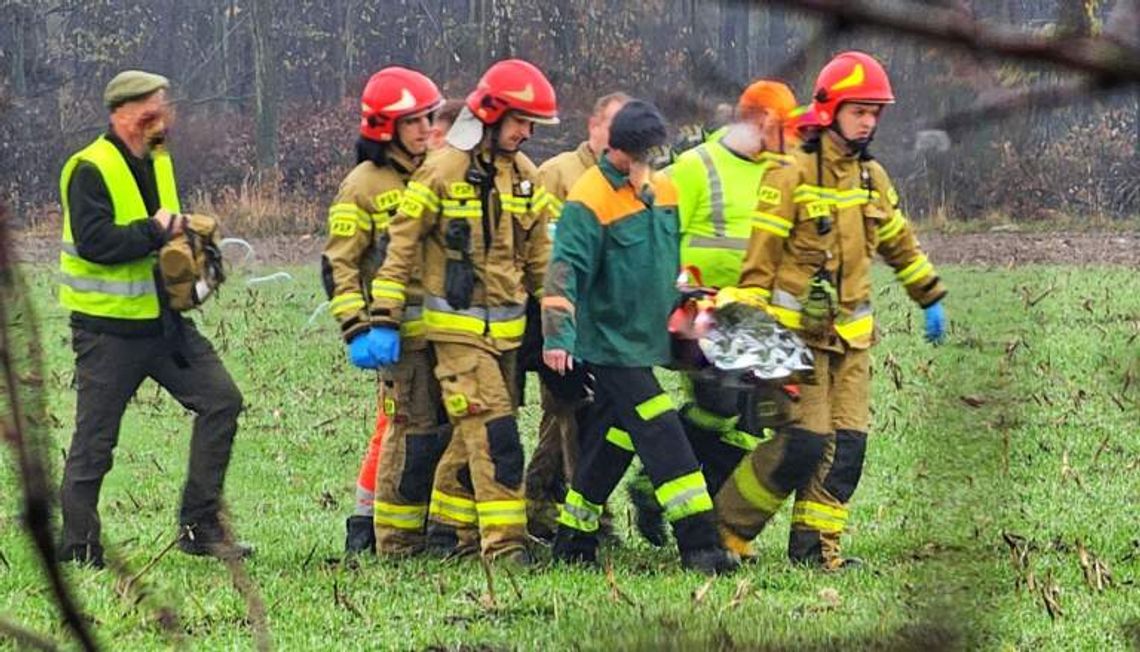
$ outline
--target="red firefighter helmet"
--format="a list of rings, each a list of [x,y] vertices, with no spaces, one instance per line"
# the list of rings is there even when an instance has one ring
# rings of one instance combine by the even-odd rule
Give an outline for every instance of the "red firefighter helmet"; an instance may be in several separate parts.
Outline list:
[[[374,141],[385,142],[392,140],[395,136],[397,121],[402,118],[435,111],[443,102],[443,97],[434,82],[422,73],[396,66],[381,69],[369,79],[362,94],[360,132],[363,137]]]
[[[466,106],[484,125],[492,125],[498,123],[508,111],[514,111],[522,118],[544,124],[557,124],[559,120],[555,91],[545,75],[533,64],[519,59],[510,59],[496,62],[484,73],[476,88],[466,99]]]
[[[835,56],[821,71],[817,79],[812,107],[820,126],[826,127],[831,125],[840,106],[846,102],[856,102],[880,104],[893,104],[895,100],[888,75],[880,63],[868,54],[855,51],[848,51]]]

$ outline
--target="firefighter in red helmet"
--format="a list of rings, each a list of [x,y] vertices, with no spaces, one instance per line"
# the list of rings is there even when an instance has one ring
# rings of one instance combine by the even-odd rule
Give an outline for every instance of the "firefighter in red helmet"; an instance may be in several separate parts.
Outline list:
[[[385,258],[389,224],[403,197],[407,181],[425,159],[432,117],[443,101],[437,86],[422,73],[399,67],[388,67],[374,74],[366,84],[361,100],[360,136],[357,143],[357,165],[343,181],[329,211],[329,236],[322,258],[322,278],[330,299],[331,312],[340,324],[351,364],[364,369],[377,369],[387,344],[377,337],[377,318],[369,309],[373,278]],[[346,552],[356,553],[375,548],[378,534],[380,553],[401,554],[421,548],[432,473],[450,433],[440,407],[438,387],[431,379],[431,363],[420,312],[420,284],[417,272],[409,281],[411,299],[399,325],[399,335],[405,354],[399,363],[381,372],[380,415],[377,428],[385,454],[376,467],[366,461],[364,471],[380,481],[371,493],[364,482],[358,491],[355,513],[347,521]]]
[[[418,261],[422,260],[423,297],[422,318],[443,403],[453,434],[435,474],[428,515],[428,544],[449,553],[473,550],[477,540],[486,558],[527,564],[526,506],[523,494],[523,455],[516,418],[517,404],[515,377],[516,352],[525,330],[527,294],[540,297],[550,246],[546,225],[552,205],[548,193],[539,185],[536,167],[518,148],[532,133],[534,125],[558,122],[555,90],[540,70],[526,61],[512,59],[495,63],[484,74],[447,135],[448,145],[434,153],[412,179],[391,224],[387,259],[372,285],[371,313],[389,347],[378,362],[387,366],[399,360],[397,328],[413,304],[409,286]]]
[[[763,179],[739,288],[733,293],[739,300],[765,309],[782,324],[800,335],[814,353],[814,383],[804,384],[792,409],[793,424],[780,429],[741,463],[715,499],[725,545],[742,553],[791,493],[795,495],[788,554],[793,561],[835,570],[852,564],[840,554],[840,537],[846,526],[849,502],[861,478],[870,421],[870,348],[876,340],[872,307],[871,264],[876,253],[890,265],[911,299],[925,310],[927,339],[938,343],[946,334],[941,301],[947,292],[900,208],[899,197],[887,173],[867,151],[885,107],[896,101],[885,69],[872,57],[859,51],[838,54],[819,74],[803,146],[793,154],[793,164],[772,169]]]

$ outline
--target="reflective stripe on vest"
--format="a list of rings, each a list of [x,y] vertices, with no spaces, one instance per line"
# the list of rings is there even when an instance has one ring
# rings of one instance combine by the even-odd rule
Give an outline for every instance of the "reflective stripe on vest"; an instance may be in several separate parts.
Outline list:
[[[710,217],[716,238],[722,238],[726,236],[726,225],[723,188],[719,173],[706,147],[697,147],[696,151],[705,167],[709,186],[710,208]]]
[[[423,314],[423,321],[427,329],[462,333],[478,336],[488,335],[497,339],[520,339],[524,334],[526,323],[526,305],[501,306],[488,308],[474,307],[464,310],[456,310],[442,297],[428,295],[424,297]]]
[[[754,192],[742,192],[740,188],[758,188],[764,172],[771,163],[767,160],[751,163],[740,161],[737,156],[719,144],[703,144],[686,153],[700,161],[703,174],[697,174],[695,166],[687,169],[677,183],[702,184],[707,191],[707,212],[702,204],[689,218],[681,242],[682,266],[699,268],[704,284],[717,287],[732,285],[738,281],[752,226],[751,221],[756,199]]]
[[[99,171],[111,200],[115,226],[125,226],[150,217],[141,193],[126,161],[115,145],[102,136],[68,160],[61,173],[60,189],[63,212],[63,229],[60,259],[60,303],[69,310],[96,316],[123,319],[153,319],[160,315],[159,301],[153,275],[154,255],[126,263],[105,265],[86,260],[79,256],[71,230],[68,194],[72,174],[80,162],[90,163]],[[170,156],[162,149],[151,154],[161,208],[177,214],[181,209]]]

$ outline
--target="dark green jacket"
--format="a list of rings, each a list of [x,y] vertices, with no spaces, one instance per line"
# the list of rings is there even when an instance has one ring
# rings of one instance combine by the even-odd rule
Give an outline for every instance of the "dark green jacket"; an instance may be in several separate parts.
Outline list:
[[[668,318],[679,296],[675,288],[679,265],[679,231],[676,187],[665,175],[657,174],[637,193],[626,176],[617,171],[604,155],[598,165],[588,170],[569,192],[561,215],[542,302],[545,350],[564,349],[580,360],[605,366],[642,367],[666,364],[670,358],[670,343],[667,331]]]

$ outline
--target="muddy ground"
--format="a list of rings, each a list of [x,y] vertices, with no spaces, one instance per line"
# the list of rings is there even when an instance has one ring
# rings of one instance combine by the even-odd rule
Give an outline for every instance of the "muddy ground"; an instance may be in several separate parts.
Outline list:
[[[1033,233],[994,231],[985,233],[951,234],[928,232],[920,236],[924,247],[936,263],[1003,266],[1034,264],[1072,265],[1106,265],[1140,267],[1140,233],[1102,233],[1068,232]],[[254,247],[256,263],[267,266],[317,264],[324,239],[314,236],[252,238],[250,244]],[[54,261],[58,253],[58,244],[53,238],[34,236],[17,236],[18,255],[24,261],[41,263]],[[244,249],[235,246],[226,248],[230,260],[239,261],[244,257]]]

